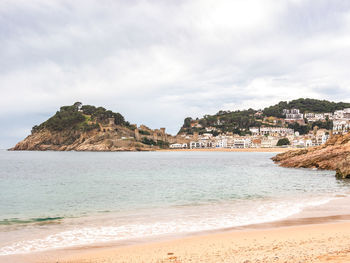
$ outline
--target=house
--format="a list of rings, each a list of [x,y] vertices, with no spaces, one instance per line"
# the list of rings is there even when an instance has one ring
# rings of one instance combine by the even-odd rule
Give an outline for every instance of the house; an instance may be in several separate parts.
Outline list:
[[[304,146],[306,147],[310,147],[315,145],[312,139],[306,139],[304,142]]]
[[[302,139],[293,140],[292,145],[295,147],[309,147],[313,146],[313,144],[312,139],[306,138],[300,138]]]
[[[305,117],[308,121],[310,119],[314,119],[315,115],[316,114],[311,112],[309,113],[305,113]]]
[[[342,119],[344,120],[333,120],[333,134],[338,134],[347,133],[349,131],[350,127],[350,121],[348,120]]]
[[[173,144],[171,144],[170,147],[172,149],[182,149],[183,148],[183,144],[177,143]]]
[[[248,138],[238,138],[233,140],[234,141],[233,148],[247,148],[251,147],[251,140]]]
[[[331,113],[324,113],[325,120],[327,118],[330,120],[334,119],[333,118],[333,114]]]
[[[324,129],[319,129],[321,130],[317,130],[315,137],[315,145],[320,145],[325,144],[329,137],[329,133],[328,131]]]
[[[334,119],[333,118],[333,114],[331,113],[305,113],[305,118],[306,118],[308,122],[323,121],[327,119],[330,120]]]
[[[258,110],[254,115],[257,117],[259,117],[263,115],[263,111],[262,110]]]
[[[268,136],[270,137],[262,139],[261,143],[261,147],[264,148],[268,148],[275,147],[277,145],[278,139]]]
[[[227,148],[228,140],[225,138],[221,139],[220,139],[216,141],[215,146],[217,148]]]
[[[283,113],[286,117],[286,120],[293,121],[303,120],[303,116],[302,112],[301,114],[299,109],[295,109],[287,110],[289,109],[285,109],[284,108]]]
[[[260,139],[252,139],[251,147],[256,148],[260,148],[261,146],[261,144],[262,140]]]
[[[350,120],[350,108],[346,108],[343,110],[338,110],[334,112],[334,114],[333,119],[340,120]]]
[[[257,127],[250,127],[249,130],[252,134],[253,135],[259,135],[259,128]]]
[[[191,141],[190,144],[190,149],[201,148],[202,148],[202,146],[200,142]]]
[[[212,146],[212,142],[210,141],[205,142],[203,141],[191,141],[190,143],[190,147],[191,149],[206,148],[211,148]]]
[[[280,136],[292,135],[294,134],[294,130],[289,128],[275,127],[261,127],[260,130],[259,134],[262,135]]]

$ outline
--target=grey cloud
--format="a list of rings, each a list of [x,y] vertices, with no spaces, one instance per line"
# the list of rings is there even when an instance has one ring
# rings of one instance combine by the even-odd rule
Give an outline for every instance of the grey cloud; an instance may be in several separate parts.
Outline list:
[[[185,117],[216,113],[219,109],[260,108],[284,100],[306,97],[340,100],[350,100],[348,74],[350,51],[350,4],[346,1],[334,0],[306,1],[292,0],[274,1],[270,0],[220,1],[207,0],[181,1],[163,1],[139,0],[125,1],[95,0],[75,1],[14,0],[0,3],[0,41],[2,45],[0,52],[0,121],[8,127],[0,132],[0,145],[9,146],[25,136],[32,126],[39,123],[57,110],[60,105],[66,105],[78,100],[88,104],[100,105],[122,113],[132,123],[143,123],[152,127],[166,126],[170,132],[176,133]],[[7,119],[8,114],[17,115],[11,120]],[[38,117],[39,112],[45,113],[45,118]]]

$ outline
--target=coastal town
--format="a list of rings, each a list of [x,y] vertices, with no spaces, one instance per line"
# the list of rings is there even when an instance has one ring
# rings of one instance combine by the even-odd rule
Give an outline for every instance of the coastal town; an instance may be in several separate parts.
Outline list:
[[[171,149],[228,148],[263,148],[282,147],[305,148],[325,144],[332,134],[343,134],[348,132],[350,128],[350,108],[346,108],[342,110],[338,110],[331,113],[319,113],[309,112],[303,113],[298,109],[283,109],[283,118],[271,117],[264,117],[261,123],[266,124],[259,127],[250,127],[244,136],[230,132],[214,134],[217,129],[215,126],[205,127],[206,132],[199,134],[197,131],[192,134],[179,133],[176,137],[178,142],[170,144]],[[299,134],[301,133],[291,128],[287,128],[288,124],[296,124],[303,128],[306,124],[319,123],[326,123],[330,123],[328,129],[321,128],[316,125],[310,131],[305,134]],[[197,119],[190,122],[190,127],[203,128]],[[262,111],[257,111],[254,116],[258,117],[262,115]]]
[[[185,118],[183,124],[176,135],[168,134],[165,128],[153,129],[143,124],[139,125],[128,122],[122,114],[104,108],[91,105],[83,105],[80,101],[68,106],[62,106],[54,115],[44,122],[33,127],[30,135],[22,141],[18,142],[11,150],[25,150],[84,151],[142,151],[196,149],[245,149],[269,151],[284,148],[306,148],[325,144],[334,134],[346,134],[350,129],[350,103],[324,101],[318,100],[301,98],[290,102],[282,101],[276,104],[257,111],[251,108],[246,110],[220,111],[212,115],[205,115],[201,118],[193,119],[189,117]]]

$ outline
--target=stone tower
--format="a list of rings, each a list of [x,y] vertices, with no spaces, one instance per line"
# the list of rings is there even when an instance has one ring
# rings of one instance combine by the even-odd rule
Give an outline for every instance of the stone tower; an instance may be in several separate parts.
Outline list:
[[[134,131],[135,135],[135,138],[138,142],[140,139],[140,134],[138,129],[136,128]]]
[[[153,140],[156,141],[158,140],[158,130],[154,130],[153,135]]]
[[[115,124],[115,119],[113,118],[108,118],[108,125],[112,126],[113,125]]]
[[[198,140],[199,134],[198,132],[194,132],[193,135],[193,140],[196,141]]]

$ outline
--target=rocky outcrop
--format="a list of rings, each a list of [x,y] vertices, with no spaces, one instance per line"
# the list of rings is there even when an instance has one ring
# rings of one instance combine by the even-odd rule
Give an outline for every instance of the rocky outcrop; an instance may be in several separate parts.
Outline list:
[[[310,148],[306,149],[294,150],[279,154],[272,158],[273,161],[284,167],[307,168],[313,168],[329,170],[335,170],[337,178],[350,178],[350,134],[346,134],[344,135],[333,135],[324,145]]]
[[[148,151],[157,149],[157,147],[146,145],[136,140],[132,136],[133,132],[120,126],[117,131],[109,131],[105,132],[96,130],[85,132],[73,130],[65,131],[52,131],[45,129],[34,133],[30,135],[22,141],[16,144],[17,145],[9,150],[31,150],[44,151],[48,150],[57,151]]]

